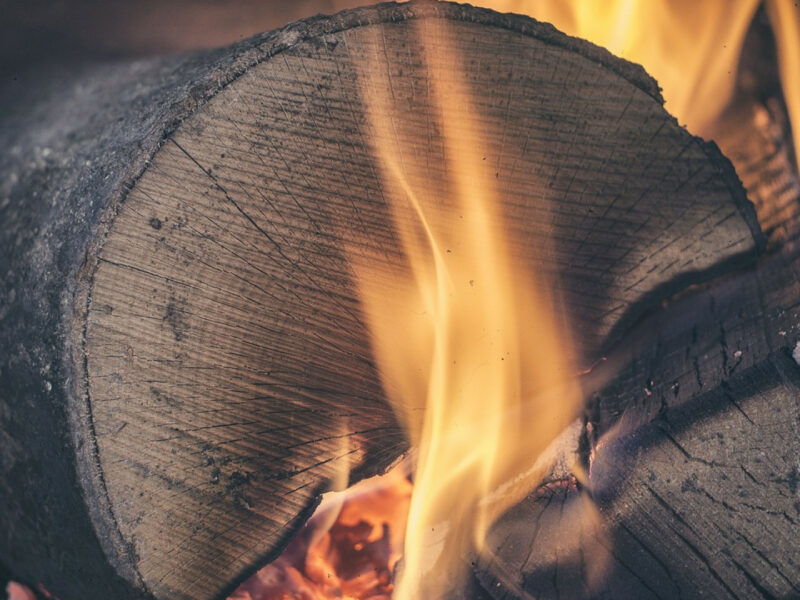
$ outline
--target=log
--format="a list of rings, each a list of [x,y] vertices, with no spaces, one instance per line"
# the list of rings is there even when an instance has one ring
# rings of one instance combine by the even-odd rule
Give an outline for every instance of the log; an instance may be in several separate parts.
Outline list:
[[[800,496],[797,483],[800,452],[800,399],[798,392],[798,285],[800,184],[794,165],[785,109],[779,99],[762,93],[779,86],[769,84],[743,91],[718,126],[715,137],[740,174],[768,239],[768,253],[749,268],[687,291],[665,303],[629,330],[588,379],[585,387],[596,390],[584,416],[592,434],[584,440],[585,461],[593,463],[586,490],[560,488],[559,493],[532,495],[506,515],[489,535],[493,561],[479,561],[476,576],[496,600],[521,597],[554,598],[792,598],[800,595]],[[744,50],[745,80],[751,82],[766,73],[761,50],[755,57]],[[600,510],[600,523],[588,523],[577,509],[590,495]],[[591,561],[605,565],[604,576],[591,581]]]
[[[765,245],[752,208],[731,166],[715,146],[692,136],[664,111],[657,87],[641,68],[530,19],[450,3],[386,4],[310,19],[221,50],[161,59],[81,65],[70,71],[34,73],[3,91],[0,136],[6,150],[0,158],[0,272],[2,279],[0,379],[0,561],[18,578],[39,582],[62,599],[93,598],[206,600],[221,597],[281,550],[338,472],[350,466],[351,480],[382,471],[407,449],[382,390],[344,250],[385,255],[388,266],[402,259],[373,157],[357,77],[366,61],[375,60],[374,34],[384,41],[377,58],[389,68],[401,124],[419,141],[412,159],[428,165],[432,186],[445,179],[438,133],[423,116],[431,112],[416,32],[427,20],[446,20],[454,35],[486,130],[486,176],[500,181],[498,201],[516,261],[557,276],[577,341],[577,368],[593,364],[647,311],[677,292],[752,261]],[[552,245],[553,251],[533,260],[540,245]]]
[[[529,498],[503,516],[490,533],[488,545],[496,550],[495,563],[480,566],[478,578],[495,600],[514,598],[640,598],[644,599],[695,598],[793,598],[800,594],[800,544],[797,540],[800,517],[797,462],[800,446],[800,368],[790,356],[780,352],[731,378],[727,384],[672,410],[628,434],[613,437],[597,448],[591,468],[592,500],[599,509],[600,525],[593,523],[581,509],[586,493],[565,490]]]

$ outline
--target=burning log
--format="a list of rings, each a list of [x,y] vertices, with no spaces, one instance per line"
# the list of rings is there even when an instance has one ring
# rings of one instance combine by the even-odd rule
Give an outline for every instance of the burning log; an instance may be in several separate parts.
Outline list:
[[[800,591],[797,533],[800,514],[797,458],[800,454],[800,404],[797,391],[798,325],[794,271],[797,260],[800,191],[785,110],[770,73],[776,63],[769,30],[757,16],[743,53],[739,79],[746,86],[715,128],[714,135],[742,177],[768,239],[769,252],[750,268],[684,294],[637,324],[593,374],[606,383],[588,404],[587,417],[594,435],[588,488],[602,512],[602,523],[579,522],[580,494],[574,489],[529,497],[497,523],[488,542],[495,552],[493,565],[481,564],[476,573],[486,588],[498,591],[496,596],[649,598],[696,597],[795,597]],[[599,586],[579,559],[581,553],[605,564],[606,572]],[[530,547],[544,549],[539,553],[519,552]],[[613,377],[601,373],[613,363]]]
[[[393,98],[404,105],[403,126],[415,133],[435,187],[445,171],[438,134],[427,119],[431,102],[412,24],[445,19],[455,33],[487,138],[484,175],[498,180],[500,209],[515,261],[558,278],[578,343],[576,372],[605,355],[643,314],[674,293],[751,261],[764,245],[755,214],[731,166],[715,147],[689,135],[662,107],[658,88],[642,69],[530,19],[452,4],[415,3],[374,7],[308,20],[222,50],[157,60],[93,65],[21,81],[8,90],[0,133],[8,150],[0,161],[3,304],[0,309],[3,350],[0,372],[2,529],[0,560],[20,578],[41,582],[60,598],[175,598],[199,600],[223,596],[281,549],[311,512],[321,492],[384,470],[408,448],[379,381],[345,251],[383,256],[388,269],[402,255],[370,150],[370,134],[356,80],[365,60],[382,60],[389,66]],[[670,333],[678,340],[698,325],[687,315]],[[384,45],[378,56],[368,53],[376,31]]]
[[[530,497],[507,513],[493,528],[487,543],[495,549],[494,564],[484,564],[476,571],[485,588],[496,591],[495,597],[646,598],[795,598],[800,588],[797,531],[799,509],[797,493],[798,418],[800,414],[797,363],[780,352],[730,378],[728,382],[686,404],[629,433],[611,435],[597,445],[593,453],[589,482],[592,497],[603,517],[594,523],[579,511],[586,493],[564,489],[544,496]],[[602,566],[602,576],[592,572],[591,561]]]

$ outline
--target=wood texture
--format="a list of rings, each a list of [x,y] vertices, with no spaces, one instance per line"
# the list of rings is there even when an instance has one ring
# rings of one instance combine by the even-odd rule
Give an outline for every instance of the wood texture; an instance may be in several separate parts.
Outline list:
[[[476,575],[495,598],[512,598],[532,594],[540,598],[793,598],[799,594],[800,500],[797,483],[800,460],[799,400],[796,385],[799,367],[790,357],[798,342],[797,280],[800,186],[791,156],[790,134],[779,98],[750,94],[743,94],[719,126],[719,142],[742,177],[768,237],[768,254],[744,271],[687,291],[638,323],[588,377],[586,388],[597,390],[585,416],[594,434],[587,436],[596,455],[591,481],[602,516],[599,542],[593,527],[576,510],[582,498],[573,491],[530,497],[499,523],[492,536],[495,561],[480,564]],[[609,565],[605,576],[590,586],[589,566],[598,553]]]
[[[135,551],[137,570],[148,589],[170,597],[202,598],[276,548],[322,487],[349,463],[380,468],[403,451],[403,441],[381,394],[344,253],[345,243],[395,261],[398,247],[370,154],[356,74],[360,61],[387,61],[394,91],[418,155],[402,158],[428,164],[430,187],[446,180],[435,131],[419,115],[431,114],[413,28],[405,21],[364,26],[303,42],[248,71],[181,125],[159,152],[129,194],[102,247],[92,285],[86,334],[89,387],[100,464],[116,525]],[[742,194],[721,173],[722,160],[677,126],[652,96],[577,52],[512,31],[454,20],[453,26],[488,133],[486,163],[503,183],[501,201],[517,259],[528,262],[552,227],[555,251],[544,268],[564,280],[565,300],[590,355],[623,317],[629,318],[643,300],[679,279],[751,253],[755,245]],[[384,45],[377,57],[367,43],[377,26]],[[427,19],[441,16],[429,7]]]
[[[800,594],[800,544],[796,541],[800,516],[797,491],[800,429],[799,368],[788,355],[780,353],[733,377],[727,384],[661,416],[630,434],[614,437],[597,448],[591,472],[593,502],[600,508],[601,526],[595,527],[580,509],[581,492],[561,491],[529,499],[505,515],[492,530],[488,546],[501,549],[501,559],[492,564],[482,564],[479,578],[495,599],[524,597],[525,592],[535,598],[658,599],[685,598],[794,598]],[[590,576],[593,566],[605,571],[599,578]]]
[[[6,521],[19,520],[0,549],[3,561],[63,597],[148,597],[202,600],[220,596],[280,549],[337,471],[350,466],[353,479],[384,468],[404,451],[406,444],[383,398],[344,251],[382,253],[389,264],[401,259],[373,159],[356,76],[367,60],[381,60],[388,66],[403,128],[415,142],[415,151],[403,159],[425,164],[434,188],[444,180],[440,141],[428,118],[431,108],[413,24],[439,18],[450,21],[487,138],[485,176],[496,178],[510,243],[519,263],[557,275],[584,365],[593,362],[647,310],[690,283],[700,282],[752,259],[763,244],[753,211],[729,163],[715,147],[690,136],[663,110],[656,86],[641,69],[529,19],[456,5],[423,3],[369,8],[311,21],[215,53],[168,61],[87,69],[85,84],[62,94],[55,85],[33,110],[18,103],[3,131],[17,154],[3,166],[11,181],[4,192],[7,303],[3,315],[4,336],[36,344],[33,351],[19,347],[3,358],[3,427],[11,458],[6,461]],[[48,550],[69,548],[73,534],[85,556],[73,554],[59,567]],[[42,402],[27,426],[19,409],[26,393]],[[81,117],[36,119],[60,102]],[[43,498],[37,509],[13,497],[14,489]],[[54,496],[30,475],[34,468],[46,471]],[[49,451],[36,447],[43,434],[57,440]],[[377,56],[368,42],[377,30],[383,46]],[[85,573],[97,565],[105,569],[95,583]],[[118,109],[103,105],[103,97],[120,97]],[[553,250],[533,261],[539,245]]]

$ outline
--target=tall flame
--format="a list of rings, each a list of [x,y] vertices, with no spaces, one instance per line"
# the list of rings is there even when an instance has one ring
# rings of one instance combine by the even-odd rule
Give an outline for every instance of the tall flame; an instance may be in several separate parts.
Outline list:
[[[533,488],[544,473],[531,467],[550,442],[575,418],[581,399],[578,387],[569,376],[569,334],[554,306],[551,281],[511,255],[500,213],[501,200],[486,162],[487,145],[481,133],[482,118],[473,105],[452,36],[442,20],[418,21],[431,108],[428,115],[415,115],[430,119],[429,135],[440,135],[445,167],[432,182],[427,157],[418,151],[418,140],[402,131],[409,116],[393,100],[390,66],[383,60],[362,66],[361,83],[371,141],[407,264],[386,268],[385,259],[352,252],[355,272],[384,387],[417,452],[417,457],[401,577],[394,597],[400,600],[441,597],[447,587],[438,577],[454,581],[463,570],[463,558],[472,547],[480,550],[486,533],[495,518]],[[369,56],[386,57],[383,39],[374,38]],[[501,485],[504,493],[491,495]]]

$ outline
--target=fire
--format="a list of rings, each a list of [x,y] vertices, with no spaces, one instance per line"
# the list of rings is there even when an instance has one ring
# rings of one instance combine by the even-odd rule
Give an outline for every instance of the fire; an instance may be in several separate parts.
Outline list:
[[[666,109],[693,133],[710,139],[723,112],[733,99],[736,88],[737,67],[747,31],[762,0],[611,0],[603,2],[592,0],[483,0],[480,5],[499,11],[523,14],[552,24],[564,33],[591,41],[616,55],[641,65],[657,80],[663,91]],[[764,0],[764,4],[775,34],[782,88],[793,130],[794,146],[800,149],[800,6],[795,0]]]
[[[392,96],[387,63],[357,64],[372,147],[404,255],[402,261],[387,267],[386,259],[351,248],[350,256],[385,390],[416,451],[413,484],[396,472],[325,502],[284,555],[242,586],[230,600],[441,598],[464,571],[464,557],[471,551],[482,551],[485,534],[495,519],[540,482],[547,460],[536,460],[573,419],[583,399],[570,375],[569,329],[554,306],[553,281],[514,260],[501,224],[501,197],[486,167],[481,115],[472,102],[451,36],[443,23],[417,23],[429,88],[431,119],[440,137],[446,164],[444,181],[429,181],[430,170],[399,115]],[[552,24],[569,35],[587,39],[645,67],[662,86],[667,109],[695,134],[710,137],[736,92],[737,66],[744,39],[761,0],[632,0],[592,1],[485,0],[480,4],[499,11],[522,13]],[[800,124],[800,8],[791,0],[765,0],[766,9],[775,30],[784,96],[792,123]],[[574,522],[594,529],[600,516],[583,501]],[[380,39],[373,39],[371,56],[383,56]],[[794,126],[795,148],[800,148],[800,127]]]
[[[793,140],[798,169],[800,172],[800,4],[789,0],[766,0],[766,8],[775,34],[778,56],[781,84],[793,133]]]
[[[570,374],[569,331],[554,306],[552,282],[509,251],[508,232],[502,227],[502,197],[496,188],[494,172],[483,159],[490,150],[481,134],[481,116],[472,102],[449,30],[444,23],[431,20],[417,23],[430,92],[429,118],[437,124],[445,159],[440,181],[430,181],[429,156],[417,151],[415,138],[403,130],[401,111],[390,95],[389,66],[384,62],[367,64],[360,75],[371,143],[383,176],[384,195],[388,200],[407,263],[388,267],[380,257],[351,253],[363,305],[385,389],[418,454],[401,573],[395,595],[399,600],[442,597],[464,571],[464,557],[472,550],[481,550],[486,532],[496,518],[532,490],[544,473],[531,467],[554,438],[576,417],[582,397]],[[380,40],[374,39],[370,56],[384,56]],[[503,485],[503,494],[490,494]]]
[[[658,82],[663,89],[666,109],[696,134],[702,135],[722,112],[734,92],[739,55],[744,38],[760,0],[715,0],[700,2],[689,0],[615,0],[599,3],[592,0],[572,0],[564,2],[541,2],[522,0],[488,0],[482,4],[499,11],[521,13],[552,24],[567,34],[588,40],[608,49],[611,53],[642,65]]]
[[[49,592],[41,583],[37,585],[35,589],[38,591],[38,595],[30,588],[24,585],[14,581],[9,581],[6,587],[7,600],[37,600],[40,598],[44,598],[50,600],[58,600],[58,598]]]
[[[238,588],[228,600],[388,600],[392,597],[394,568],[402,554],[405,527],[412,487],[406,475],[406,469],[401,465],[384,476],[362,481],[346,491],[327,494],[313,516],[277,560],[262,569]]]
[[[34,593],[27,587],[15,582],[9,582],[6,587],[6,591],[8,600],[36,600]]]
[[[443,149],[443,164],[431,170],[431,155],[418,151],[416,133],[403,130],[402,109],[391,96],[389,65],[384,61],[356,64],[368,126],[366,133],[382,179],[382,188],[403,253],[394,260],[357,247],[348,249],[384,389],[414,448],[411,485],[406,477],[391,474],[326,501],[283,555],[241,586],[229,600],[263,600],[349,598],[435,599],[457,591],[470,552],[482,551],[485,535],[496,518],[534,489],[551,465],[540,457],[577,416],[582,400],[572,369],[569,328],[555,306],[553,282],[532,268],[532,258],[511,255],[509,234],[502,221],[503,196],[496,188],[495,172],[483,158],[492,151],[481,134],[482,116],[474,106],[451,34],[444,22],[416,22],[428,90],[427,131]],[[369,41],[366,56],[384,57],[381,38]]]
[[[416,452],[412,486],[405,465],[342,492],[327,494],[317,511],[281,556],[239,587],[228,600],[403,600],[440,597],[464,569],[463,560],[470,550],[482,551],[485,534],[496,518],[536,486],[547,468],[547,448],[574,418],[581,404],[580,391],[570,375],[569,329],[555,307],[552,280],[521,265],[510,253],[499,209],[501,197],[483,160],[486,147],[480,129],[481,118],[471,100],[451,37],[443,23],[417,23],[431,91],[431,117],[440,132],[446,160],[446,181],[426,181],[427,168],[410,138],[402,133],[385,63],[360,65],[362,90],[373,149],[406,261],[388,268],[382,258],[350,252],[384,387]],[[667,109],[695,134],[710,137],[736,91],[737,66],[745,35],[762,0],[483,0],[478,4],[499,11],[525,14],[604,47],[612,53],[644,66],[662,87]],[[794,0],[763,1],[774,30],[783,92],[793,131],[795,150],[800,149],[800,5]],[[35,600],[33,590],[11,581],[6,589],[9,600]],[[598,519],[591,506],[582,506],[573,524]],[[372,56],[382,55],[379,40],[374,39]],[[568,480],[539,489],[543,494]]]

